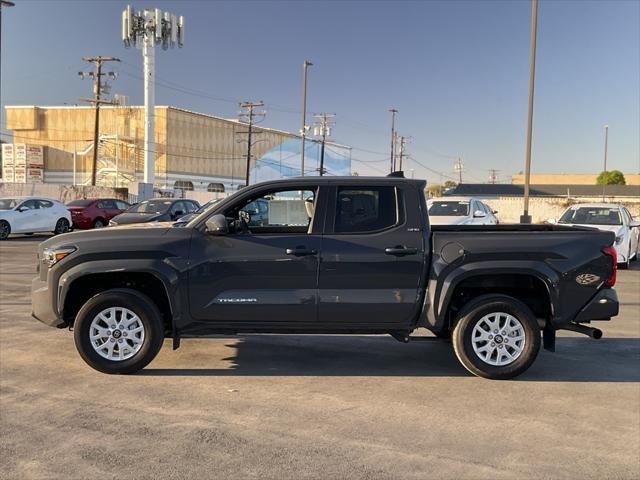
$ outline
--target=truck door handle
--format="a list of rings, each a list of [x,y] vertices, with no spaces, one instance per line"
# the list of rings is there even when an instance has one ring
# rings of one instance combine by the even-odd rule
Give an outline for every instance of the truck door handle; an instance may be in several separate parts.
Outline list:
[[[300,256],[315,255],[317,254],[317,250],[313,249],[308,249],[304,247],[298,247],[294,248],[287,248],[285,252],[286,252],[286,255]]]
[[[394,247],[389,247],[385,248],[385,254],[388,255],[400,256],[411,255],[415,255],[419,252],[417,248],[410,248],[403,246],[398,246]]]

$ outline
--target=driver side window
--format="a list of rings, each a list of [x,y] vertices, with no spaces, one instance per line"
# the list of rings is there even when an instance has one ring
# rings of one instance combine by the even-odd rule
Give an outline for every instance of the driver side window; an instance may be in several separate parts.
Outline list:
[[[263,193],[257,198],[249,199],[241,205],[235,205],[225,212],[225,215],[230,222],[232,232],[239,233],[264,234],[290,234],[295,233],[304,234],[308,233],[315,210],[316,190],[306,189],[291,189]]]

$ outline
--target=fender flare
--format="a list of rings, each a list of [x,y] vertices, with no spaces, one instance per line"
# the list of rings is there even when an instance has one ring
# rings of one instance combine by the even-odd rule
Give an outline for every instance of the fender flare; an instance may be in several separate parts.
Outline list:
[[[505,274],[513,274],[533,277],[541,281],[545,287],[549,296],[552,319],[559,313],[559,299],[557,295],[559,282],[558,273],[543,261],[531,260],[526,261],[518,260],[498,260],[469,263],[461,265],[451,265],[451,271],[443,270],[438,277],[430,279],[428,309],[426,313],[426,320],[428,325],[437,331],[442,330],[445,325],[447,312],[451,303],[453,294],[458,286],[464,281],[477,276],[499,276]]]
[[[183,303],[180,288],[180,280],[178,271],[161,259],[115,259],[113,260],[98,260],[81,263],[64,272],[60,277],[58,282],[57,303],[60,316],[62,314],[63,306],[69,293],[71,285],[76,281],[88,275],[97,274],[141,273],[150,274],[160,281],[164,288],[172,318],[172,329],[175,335],[176,324],[179,318]]]

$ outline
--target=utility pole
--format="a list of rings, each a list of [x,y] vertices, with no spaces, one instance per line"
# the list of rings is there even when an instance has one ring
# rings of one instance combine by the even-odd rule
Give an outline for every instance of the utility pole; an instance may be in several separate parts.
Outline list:
[[[121,61],[114,57],[97,56],[95,57],[82,57],[83,61],[94,63],[95,67],[95,72],[77,72],[82,79],[86,77],[93,79],[94,83],[93,89],[94,95],[94,99],[84,98],[80,100],[96,104],[95,105],[94,138],[92,167],[91,184],[96,186],[97,162],[99,143],[99,116],[101,104],[115,104],[115,102],[101,99],[101,93],[108,93],[110,87],[106,82],[102,83],[102,78],[105,74],[101,71],[103,62],[116,61]],[[109,77],[114,80],[118,76],[113,72],[108,72]]]
[[[308,67],[314,65],[307,60],[305,60],[303,64],[303,83],[302,106],[302,124],[300,132],[301,136],[301,176],[304,176],[305,164],[305,140],[306,134],[308,127],[306,124],[307,93],[307,71]]]
[[[498,179],[498,174],[499,170],[495,169],[489,169],[490,174],[489,177],[489,183],[494,184],[496,184]]]
[[[316,120],[314,127],[314,136],[322,136],[321,144],[321,148],[319,172],[320,176],[323,176],[325,172],[324,165],[324,161],[326,137],[331,135],[331,129],[335,123],[335,114],[327,113],[318,113],[313,115]]]
[[[395,147],[395,135],[396,137],[395,129],[395,121],[396,113],[398,113],[398,109],[392,108],[388,110],[391,114],[391,137],[390,160],[390,173],[394,172],[395,162],[395,157],[394,153]]]
[[[399,151],[398,158],[399,156],[398,169],[400,171],[402,171],[403,167],[403,158],[408,156],[405,152],[405,147],[411,137],[400,136],[399,139]]]
[[[537,0],[532,0],[531,26],[530,43],[530,64],[529,87],[528,118],[527,129],[526,152],[525,178],[524,193],[524,205],[523,214],[520,218],[520,223],[525,223],[530,224],[532,219],[529,213],[529,200],[531,161],[532,125],[533,116],[534,96],[535,64],[537,33]]]
[[[606,187],[607,175],[606,176],[607,168],[607,162],[608,140],[608,125],[607,123],[604,127],[605,138],[604,145],[604,170],[605,176],[603,184],[603,186],[602,201],[605,202],[606,191]]]
[[[462,158],[458,158],[454,164],[454,171],[458,172],[459,180],[459,184],[462,184],[462,174],[464,167]]]
[[[266,115],[266,111],[256,112],[255,108],[264,106],[264,102],[261,101],[257,102],[246,101],[239,103],[240,108],[245,109],[239,113],[239,119],[248,125],[248,130],[245,132],[238,132],[247,134],[247,146],[246,163],[245,186],[249,186],[250,174],[251,151],[252,145],[252,136],[257,132],[253,132],[253,125],[259,122],[254,119],[259,118],[261,121]]]

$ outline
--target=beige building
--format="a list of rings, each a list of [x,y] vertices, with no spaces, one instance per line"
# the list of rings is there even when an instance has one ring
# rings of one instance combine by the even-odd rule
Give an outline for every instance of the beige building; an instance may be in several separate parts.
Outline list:
[[[232,191],[245,184],[247,141],[247,125],[238,121],[194,112],[170,106],[155,106],[155,138],[154,142],[156,187],[206,191]],[[13,143],[45,145],[44,164],[44,182],[87,185],[91,180],[95,110],[92,106],[6,106],[6,126],[13,132]],[[144,148],[144,109],[140,106],[105,106],[100,109],[100,131],[97,168],[97,185],[126,187],[130,182],[142,180]],[[279,130],[255,126],[253,138],[250,183],[279,177],[299,175],[300,139],[298,135]],[[331,143],[325,161],[334,174],[350,174],[350,156],[349,147]],[[319,147],[316,142],[309,141],[305,150],[305,174],[313,174],[317,168]]]
[[[529,182],[533,185],[596,185],[598,174],[572,174],[558,173],[554,174],[550,173],[544,174],[531,174]],[[626,185],[640,185],[640,174],[623,173],[625,177]],[[516,174],[512,176],[512,184],[520,185],[524,185],[524,174]]]

